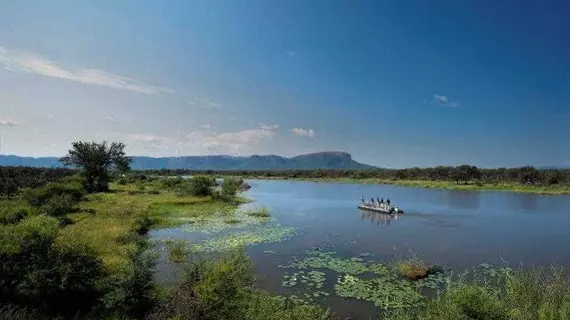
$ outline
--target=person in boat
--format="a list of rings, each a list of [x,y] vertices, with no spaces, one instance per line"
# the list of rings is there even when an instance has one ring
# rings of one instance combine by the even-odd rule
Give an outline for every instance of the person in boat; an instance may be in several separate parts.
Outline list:
[[[387,205],[389,206],[391,202],[389,198],[386,200]]]
[[[374,199],[372,196],[370,204],[372,206],[374,206]]]
[[[382,197],[379,202],[382,204],[384,203],[384,199]]]
[[[362,204],[365,204],[365,201],[363,196],[361,196],[361,200]]]

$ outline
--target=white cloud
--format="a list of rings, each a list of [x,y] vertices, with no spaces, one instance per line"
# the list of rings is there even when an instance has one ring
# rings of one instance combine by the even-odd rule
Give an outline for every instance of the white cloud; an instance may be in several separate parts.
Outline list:
[[[0,126],[9,127],[13,127],[20,126],[20,123],[12,119],[0,119]]]
[[[314,130],[309,128],[310,129],[296,128],[292,128],[291,130],[295,135],[300,136],[314,137],[316,134]]]
[[[143,144],[148,147],[153,148],[161,148],[166,147],[168,146],[164,143],[168,139],[167,138],[159,136],[148,134],[131,134],[130,133],[129,138],[133,140]]]
[[[188,101],[188,104],[195,105],[199,107],[206,108],[220,108],[222,104],[214,102],[207,98],[195,97]]]
[[[255,146],[263,143],[273,138],[277,132],[278,126],[260,125],[259,128],[250,129],[239,131],[219,133],[212,132],[198,131],[192,132],[186,135],[187,141],[190,145],[208,150],[214,150],[220,152],[240,153],[248,151]]]
[[[106,118],[105,116],[105,120],[109,121],[110,122],[116,122],[119,120],[115,117],[111,116],[107,116]]]
[[[286,52],[289,57],[292,57],[296,55],[296,52],[292,50],[287,50]]]
[[[203,129],[207,129],[211,128],[211,125],[210,124],[206,124],[199,127]]]
[[[452,101],[448,96],[445,95],[435,94],[434,95],[431,101],[431,104],[436,106],[449,107],[458,107],[459,105],[456,101]]]
[[[0,46],[0,63],[7,71],[35,74],[88,84],[104,86],[122,90],[127,90],[150,95],[160,93],[173,93],[171,89],[160,87],[150,85],[132,78],[121,76],[97,69],[79,68],[69,68],[35,54],[20,51],[10,50]]]

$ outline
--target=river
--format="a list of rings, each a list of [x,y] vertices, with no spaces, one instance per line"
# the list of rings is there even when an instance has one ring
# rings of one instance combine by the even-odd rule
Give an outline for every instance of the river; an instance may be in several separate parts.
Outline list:
[[[245,194],[255,202],[244,206],[265,206],[270,209],[275,225],[297,227],[301,232],[284,242],[266,243],[248,247],[248,253],[252,258],[259,278],[258,286],[269,291],[289,295],[291,290],[282,287],[282,276],[286,271],[280,267],[293,257],[302,256],[306,250],[320,249],[332,249],[340,255],[347,257],[356,257],[367,254],[381,261],[391,261],[415,255],[428,262],[461,270],[483,263],[500,264],[526,267],[553,264],[570,265],[570,196],[555,196],[501,192],[460,191],[402,187],[391,185],[375,185],[267,180],[250,180],[251,190]],[[373,314],[373,309],[363,301],[348,300],[332,296],[325,299],[324,304],[342,315],[365,319]],[[394,219],[382,214],[360,211],[356,207],[362,195],[366,199],[380,197],[389,198],[406,212]],[[203,240],[210,236],[178,228],[152,231],[151,236],[155,239],[181,238],[193,241]],[[166,279],[175,277],[176,268],[164,262],[159,265],[159,278]]]

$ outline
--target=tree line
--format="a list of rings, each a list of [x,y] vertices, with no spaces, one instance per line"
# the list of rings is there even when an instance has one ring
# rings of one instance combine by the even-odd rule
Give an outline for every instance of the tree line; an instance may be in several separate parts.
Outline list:
[[[455,166],[441,166],[429,168],[383,169],[379,168],[359,170],[328,169],[306,170],[244,170],[230,171],[218,170],[200,171],[188,169],[172,169],[136,171],[140,174],[168,176],[193,175],[197,174],[228,175],[246,177],[277,178],[306,179],[337,179],[341,178],[350,179],[411,180],[440,181],[450,181],[460,184],[480,183],[489,184],[511,183],[532,186],[570,185],[570,169],[540,169],[530,166],[518,168],[498,168],[490,169],[467,165]]]
[[[15,195],[19,190],[27,188],[36,188],[45,185],[50,182],[56,181],[62,178],[73,175],[75,171],[71,169],[61,168],[43,168],[21,167],[0,167],[0,197],[7,197]]]

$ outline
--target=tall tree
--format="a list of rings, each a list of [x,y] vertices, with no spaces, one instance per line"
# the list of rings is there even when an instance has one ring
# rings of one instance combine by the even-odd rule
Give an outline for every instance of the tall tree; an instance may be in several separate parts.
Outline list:
[[[125,147],[124,143],[114,142],[108,143],[105,141],[101,143],[93,142],[84,142],[81,141],[72,143],[72,148],[69,150],[68,155],[60,159],[63,164],[80,168],[85,179],[86,188],[90,192],[108,191],[109,170],[116,170],[124,172],[129,170],[132,159],[126,156],[124,149]]]

